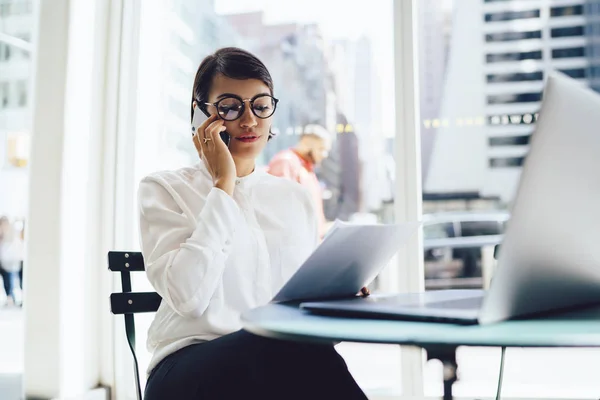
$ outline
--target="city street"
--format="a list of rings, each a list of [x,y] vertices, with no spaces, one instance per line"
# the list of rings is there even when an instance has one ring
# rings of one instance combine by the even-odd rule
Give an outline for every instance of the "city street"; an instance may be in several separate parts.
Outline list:
[[[502,395],[506,398],[515,398],[598,399],[600,395],[600,350],[540,349],[533,350],[509,349],[506,354],[506,365]],[[361,386],[372,397],[377,395],[386,396],[400,395],[402,390],[400,383],[400,350],[398,346],[390,345],[375,345],[351,343],[342,343],[337,346],[338,351],[344,356],[351,371]],[[23,357],[24,335],[22,310],[17,308],[0,309],[0,396],[1,400],[19,400],[20,378],[24,363]],[[460,370],[460,380],[455,385],[455,392],[457,396],[469,398],[491,397],[495,396],[500,357],[500,349],[468,348],[459,349],[458,359]],[[433,361],[427,364],[425,371],[425,395],[430,396],[440,396],[442,392],[442,377],[441,364]]]

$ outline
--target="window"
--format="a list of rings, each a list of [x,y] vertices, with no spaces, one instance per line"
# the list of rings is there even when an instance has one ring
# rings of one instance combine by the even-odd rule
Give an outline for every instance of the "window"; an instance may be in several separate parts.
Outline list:
[[[583,13],[583,8],[580,4],[575,6],[571,6],[555,7],[551,8],[551,12],[550,13],[551,17],[561,17],[578,15],[582,15]]]
[[[11,51],[11,46],[5,43],[1,42],[0,43],[0,62],[5,62],[10,61],[12,49]]]
[[[510,157],[506,158],[489,158],[489,164],[491,168],[521,167],[524,163],[525,157]]]
[[[583,36],[584,34],[584,30],[583,26],[576,26],[574,27],[555,28],[551,29],[551,37],[562,37]]]
[[[32,66],[23,49],[13,45],[15,39],[19,39],[33,32],[37,19],[31,8],[33,0],[0,0],[0,36],[4,36],[0,41],[0,194],[0,215],[7,216],[15,228],[20,232],[28,215],[29,193],[29,166],[31,131],[32,124],[28,98],[28,86],[32,73]],[[22,384],[24,349],[22,341],[12,342],[8,351],[2,351],[2,367],[10,367],[5,372],[13,374],[17,378],[0,389],[0,398],[9,398]],[[0,318],[8,324],[2,330],[8,332],[23,332],[24,309],[15,309],[14,318],[6,319],[2,308],[5,303],[5,297],[0,295]],[[23,292],[17,278],[15,283],[17,303],[23,299]],[[27,260],[24,260],[24,269],[28,271]],[[43,77],[45,71],[39,71]]]
[[[494,13],[489,13],[485,14],[485,22],[491,22],[508,21],[521,19],[540,18],[540,10],[529,10],[527,11],[510,11]]]
[[[489,140],[489,146],[519,146],[528,145],[530,142],[530,135],[524,135],[520,136],[512,136],[490,137]]]
[[[563,69],[559,71],[573,78],[585,78],[586,76],[586,70],[582,68],[578,68],[574,69]]]
[[[455,236],[454,226],[452,222],[446,222],[442,223],[431,223],[425,224],[423,228],[423,232],[424,240],[436,239],[447,238],[451,238]]]
[[[581,47],[577,47],[575,48],[571,48],[553,49],[552,52],[552,58],[554,59],[563,58],[567,58],[584,57],[585,55],[585,48]]]
[[[491,95],[487,97],[487,104],[493,105],[494,104],[501,104],[524,103],[537,102],[541,100],[542,96],[541,91],[536,93],[529,93],[511,94],[495,95]]]
[[[541,39],[541,33],[540,29],[535,31],[516,32],[506,32],[494,33],[486,34],[486,42],[500,42],[521,40],[534,39]]]
[[[134,64],[125,66],[137,72],[136,93],[129,94],[136,101],[129,116],[137,130],[126,133],[134,138],[135,153],[127,170],[134,188],[144,176],[157,170],[178,168],[198,164],[199,158],[190,137],[190,97],[196,69],[203,58],[222,47],[237,46],[250,51],[265,63],[273,78],[276,95],[281,101],[273,118],[273,129],[282,132],[270,141],[257,162],[257,168],[263,169],[275,153],[296,145],[303,125],[316,122],[329,130],[335,139],[332,150],[316,173],[325,192],[323,207],[327,221],[364,219],[383,222],[393,222],[393,179],[395,172],[392,141],[395,131],[394,87],[384,83],[393,80],[394,62],[392,12],[392,0],[376,0],[374,8],[340,0],[306,0],[275,8],[260,0],[252,2],[253,12],[248,12],[248,2],[239,0],[165,0],[139,2],[140,14],[139,28],[139,55]],[[385,354],[387,367],[371,367],[355,376],[367,391],[372,388],[398,392],[397,349]],[[144,346],[145,327],[152,318],[140,320],[138,354],[142,371],[149,358]],[[131,218],[127,248],[136,249],[138,245],[138,218],[134,212]],[[360,358],[364,350],[345,345],[345,352]],[[143,291],[149,284],[144,275],[135,283]],[[166,15],[177,24],[163,22]],[[129,195],[122,203],[133,204]]]
[[[460,227],[461,225],[461,236],[464,237],[482,236],[491,235],[497,235],[502,233],[502,220],[483,220],[481,221],[462,221]]]
[[[28,33],[24,33],[16,36],[20,37],[19,38],[27,42],[31,43],[31,35]],[[30,53],[29,51],[21,50],[20,53],[20,55],[22,59],[26,59],[30,58]]]
[[[32,0],[9,0],[7,1],[3,1],[0,5],[0,17],[7,17],[13,15],[19,15],[30,14],[32,11]]]
[[[488,63],[503,62],[517,61],[528,60],[542,60],[542,52],[540,49],[539,51],[519,52],[504,53],[488,54],[486,56],[486,60]]]
[[[18,107],[25,107],[27,106],[28,88],[27,81],[23,80],[21,80],[16,82],[16,86],[17,104]]]
[[[530,81],[536,81],[543,80],[543,76],[544,76],[542,71],[535,72],[526,73],[522,72],[520,73],[502,74],[487,74],[487,82],[490,83],[513,82]]]
[[[581,7],[561,7],[567,3],[600,6],[600,1],[516,0],[449,1],[417,0],[418,5],[429,13],[418,20],[419,30],[430,33],[431,39],[418,38],[420,61],[428,60],[438,67],[431,69],[432,88],[420,87],[423,99],[431,98],[434,102],[420,104],[423,205],[424,220],[432,215],[462,215],[466,218],[456,220],[457,234],[463,229],[466,237],[435,239],[445,245],[424,251],[426,289],[476,287],[481,284],[482,266],[489,248],[473,247],[473,251],[462,251],[458,247],[464,243],[473,243],[479,231],[466,225],[484,213],[510,211],[527,152],[537,120],[543,81],[551,71],[558,70],[596,86],[600,91],[600,81],[592,80],[590,65],[600,65],[591,50],[599,47],[600,30],[585,31],[586,52],[581,58],[553,59],[550,52],[553,47],[575,47],[581,44],[556,45],[560,42],[584,41],[578,37],[558,36],[573,33],[568,30],[558,30],[551,37],[552,29],[571,28],[598,20],[598,8],[582,15]],[[599,358],[597,352],[589,354],[590,350],[575,351],[508,349],[505,376],[503,395],[508,398],[597,398],[600,384],[588,374],[590,363]],[[501,349],[465,347],[457,351],[461,385],[455,385],[455,396],[470,399],[495,398]],[[428,365],[424,375],[426,385],[432,376],[443,376],[442,366]],[[425,395],[440,398],[439,385],[424,386]],[[483,124],[464,123],[467,118],[482,118]],[[551,10],[554,17],[542,28],[542,16],[549,17]],[[487,233],[496,232],[490,219],[482,219],[489,222]],[[577,379],[576,387],[582,390],[576,394],[572,393],[573,379]],[[559,18],[559,14],[574,15],[578,13],[584,17]],[[471,6],[476,3],[484,11],[479,13]]]
[[[7,108],[9,105],[9,101],[10,95],[9,91],[10,87],[8,82],[0,82],[0,108]]]

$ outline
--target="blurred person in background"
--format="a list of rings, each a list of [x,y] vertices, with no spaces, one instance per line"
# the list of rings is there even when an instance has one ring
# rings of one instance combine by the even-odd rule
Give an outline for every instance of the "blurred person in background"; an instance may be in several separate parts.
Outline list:
[[[304,186],[310,193],[314,201],[316,207],[319,227],[319,235],[322,239],[326,232],[326,220],[323,209],[322,189],[314,170],[324,159],[328,157],[331,146],[331,138],[330,134],[324,127],[314,124],[310,124],[305,127],[299,141],[295,147],[281,151],[274,156],[269,163],[267,171],[273,175],[293,180]]]
[[[19,236],[23,245],[23,257],[25,253],[24,245],[25,243],[25,221],[20,219],[18,227],[17,225],[17,231],[19,232]],[[23,270],[24,260],[22,259],[20,263],[20,268],[18,272],[19,282],[19,286],[22,292],[23,288]]]
[[[23,242],[19,234],[16,229],[7,217],[0,217],[0,271],[4,284],[4,289],[6,293],[8,305],[14,304],[18,304],[15,292],[15,281],[19,272],[23,258]]]

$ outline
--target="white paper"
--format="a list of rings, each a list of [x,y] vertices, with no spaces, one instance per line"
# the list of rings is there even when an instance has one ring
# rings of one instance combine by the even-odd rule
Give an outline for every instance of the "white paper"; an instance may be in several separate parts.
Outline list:
[[[336,220],[321,243],[273,299],[273,302],[316,300],[331,298],[341,298],[354,296],[361,288],[369,283],[377,276],[390,260],[407,242],[417,231],[420,226],[419,222],[397,224],[358,224],[348,223]]]

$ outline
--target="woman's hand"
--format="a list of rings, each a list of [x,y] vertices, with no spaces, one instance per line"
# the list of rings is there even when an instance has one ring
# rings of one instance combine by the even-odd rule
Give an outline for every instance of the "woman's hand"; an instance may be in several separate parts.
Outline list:
[[[202,123],[195,133],[193,137],[194,144],[201,159],[203,159],[206,166],[213,179],[214,186],[224,191],[230,195],[233,194],[237,174],[235,164],[231,154],[227,146],[221,138],[220,133],[226,130],[224,122],[215,115],[211,115],[207,120]]]

